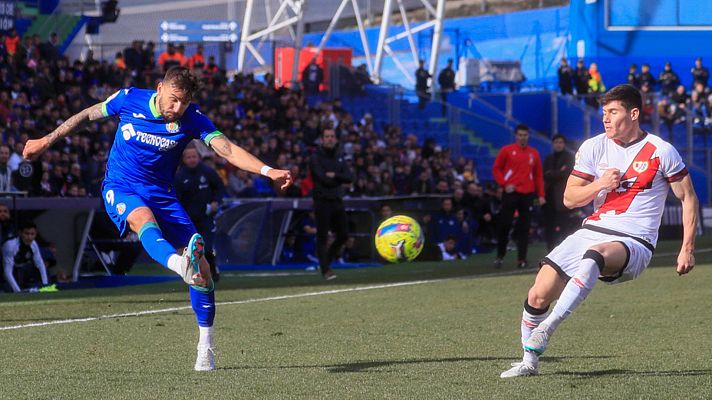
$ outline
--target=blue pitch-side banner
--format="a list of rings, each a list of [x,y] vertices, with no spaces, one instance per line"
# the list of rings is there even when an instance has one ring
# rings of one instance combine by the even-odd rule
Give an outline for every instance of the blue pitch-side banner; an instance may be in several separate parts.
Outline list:
[[[0,1],[0,30],[7,31],[11,30],[15,28],[15,1]]]
[[[239,38],[239,26],[236,21],[218,20],[204,20],[196,21],[174,20],[169,21],[165,20],[159,24],[159,35],[160,41],[164,43],[173,42],[236,42]]]

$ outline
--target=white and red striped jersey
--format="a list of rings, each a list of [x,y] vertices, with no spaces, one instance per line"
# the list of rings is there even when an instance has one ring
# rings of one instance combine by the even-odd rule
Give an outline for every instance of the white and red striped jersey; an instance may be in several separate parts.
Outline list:
[[[618,189],[612,191],[602,190],[594,200],[594,212],[584,220],[583,225],[591,225],[612,230],[643,239],[655,246],[657,242],[659,228],[670,183],[682,179],[688,172],[678,152],[673,146],[657,136],[647,133],[639,139],[626,145],[616,140],[608,139],[605,133],[586,140],[579,149],[572,175],[591,181],[599,179],[608,168],[618,168],[621,173],[621,182]]]

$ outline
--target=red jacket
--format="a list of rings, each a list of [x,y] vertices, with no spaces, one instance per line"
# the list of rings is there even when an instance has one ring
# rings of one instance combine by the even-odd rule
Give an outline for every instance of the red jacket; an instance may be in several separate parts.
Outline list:
[[[493,168],[493,174],[497,183],[503,187],[510,185],[515,185],[515,192],[525,194],[535,193],[540,197],[544,197],[544,188],[542,163],[539,154],[536,149],[530,146],[523,148],[517,144],[511,144],[503,147],[497,155]]]

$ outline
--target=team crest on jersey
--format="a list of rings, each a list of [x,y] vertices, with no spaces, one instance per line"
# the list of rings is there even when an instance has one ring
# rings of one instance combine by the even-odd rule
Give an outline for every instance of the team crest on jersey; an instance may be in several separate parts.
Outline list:
[[[633,170],[637,172],[637,173],[641,173],[647,170],[649,165],[648,161],[634,161],[632,166]]]
[[[166,130],[170,133],[177,133],[180,129],[180,125],[179,121],[175,121],[177,122],[171,122],[166,124]]]
[[[118,203],[116,206],[117,213],[120,215],[123,215],[126,210],[126,204],[122,202],[123,203]]]

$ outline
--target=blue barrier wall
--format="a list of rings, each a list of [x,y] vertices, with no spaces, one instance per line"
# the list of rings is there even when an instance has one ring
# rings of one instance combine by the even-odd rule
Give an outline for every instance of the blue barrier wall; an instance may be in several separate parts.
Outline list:
[[[469,57],[496,60],[520,60],[528,82],[554,82],[559,55],[565,51],[569,26],[569,6],[486,16],[448,19],[444,21],[443,34],[438,71],[445,67],[448,58]],[[327,47],[349,47],[353,49],[354,65],[365,63],[364,52],[358,30],[333,32],[327,43]],[[382,75],[386,82],[399,84],[405,87],[413,87],[412,83],[404,77],[390,56],[384,56]],[[407,40],[403,39],[391,43],[391,47],[406,70],[414,73],[418,65],[413,60]],[[428,59],[430,55],[432,28],[415,34],[420,58]],[[366,30],[369,48],[375,57],[379,30],[378,26]],[[304,36],[303,44],[319,45],[324,33],[311,33]],[[405,31],[402,25],[390,27],[389,34],[393,35]],[[411,24],[412,29],[420,24]]]
[[[690,69],[694,66],[694,59],[699,56],[711,56],[712,26],[712,2],[706,1],[671,0],[642,1],[636,0],[600,0],[589,4],[584,0],[571,0],[571,38],[567,53],[571,59],[583,55],[587,62],[597,61],[603,78],[608,87],[625,82],[629,63],[649,63],[656,79],[667,60],[671,62],[674,70],[678,73],[683,84],[689,87],[691,83]],[[696,27],[690,26],[693,21],[706,25]],[[606,14],[607,10],[609,18],[607,26]],[[606,3],[610,3],[610,7],[606,8]],[[668,12],[674,8],[676,12]]]

